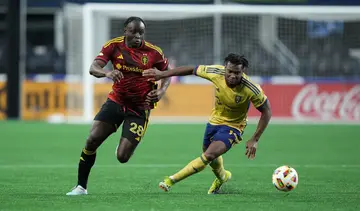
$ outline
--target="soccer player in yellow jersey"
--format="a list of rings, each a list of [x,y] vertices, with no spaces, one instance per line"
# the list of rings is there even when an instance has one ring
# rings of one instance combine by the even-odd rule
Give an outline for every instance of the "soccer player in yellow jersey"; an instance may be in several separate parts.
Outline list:
[[[215,85],[216,91],[216,102],[206,129],[203,142],[203,154],[186,165],[183,169],[159,183],[159,187],[168,192],[172,186],[191,175],[200,172],[209,164],[216,177],[207,194],[214,194],[218,193],[222,185],[231,178],[231,172],[224,169],[222,154],[226,153],[230,148],[242,140],[242,135],[247,123],[247,114],[251,102],[261,113],[261,117],[256,130],[252,137],[247,141],[245,155],[250,159],[254,159],[260,137],[266,128],[271,117],[271,110],[269,101],[259,85],[253,83],[244,72],[248,66],[248,62],[243,56],[231,53],[224,59],[224,66],[218,65],[212,65],[210,66],[202,65],[195,67],[180,67],[166,71],[162,71],[155,69],[148,69],[143,72],[143,76],[149,77],[149,80],[158,80],[173,76],[182,76],[194,74],[210,81]]]

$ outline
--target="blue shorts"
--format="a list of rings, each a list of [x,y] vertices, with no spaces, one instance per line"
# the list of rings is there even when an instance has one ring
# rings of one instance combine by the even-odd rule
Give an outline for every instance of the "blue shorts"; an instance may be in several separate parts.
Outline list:
[[[209,147],[212,141],[221,141],[226,144],[227,149],[229,149],[234,145],[238,143],[242,140],[242,135],[243,133],[236,129],[225,125],[213,125],[209,123],[208,123],[206,127],[205,133],[204,135],[203,144],[205,148]]]

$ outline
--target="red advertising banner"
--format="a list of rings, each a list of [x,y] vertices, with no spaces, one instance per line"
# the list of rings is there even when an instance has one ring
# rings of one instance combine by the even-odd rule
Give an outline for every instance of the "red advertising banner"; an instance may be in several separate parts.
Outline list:
[[[267,84],[261,85],[264,91],[270,100],[273,113],[273,117],[278,117],[293,118],[297,120],[304,120],[311,121],[313,120],[328,121],[340,120],[345,121],[360,121],[360,84],[337,84],[333,83],[329,84],[324,83],[322,84],[313,84],[285,85]],[[258,116],[259,112],[252,108],[248,116],[251,117]]]
[[[290,84],[275,84],[267,83],[261,85],[265,93],[268,97],[270,101],[273,113],[273,119],[302,120],[309,122],[319,121],[322,122],[355,122],[360,123],[360,83],[334,83]],[[64,82],[53,82],[41,83],[26,81],[23,86],[22,97],[22,119],[46,119],[50,116],[56,114],[70,115],[74,113],[81,114],[83,107],[81,102],[82,94],[79,90],[79,85],[70,87]],[[172,84],[168,90],[166,96],[160,102],[158,106],[152,113],[152,117],[166,117],[178,119],[181,117],[187,118],[191,117],[207,119],[214,105],[214,89],[213,85],[196,85]],[[94,114],[98,111],[100,107],[105,100],[108,92],[111,88],[111,84],[96,84],[94,88]],[[6,95],[4,88],[5,84],[0,81],[0,119],[5,119]],[[249,118],[259,117],[260,113],[251,106],[249,113]],[[70,100],[74,101],[71,108],[66,108],[69,104]]]

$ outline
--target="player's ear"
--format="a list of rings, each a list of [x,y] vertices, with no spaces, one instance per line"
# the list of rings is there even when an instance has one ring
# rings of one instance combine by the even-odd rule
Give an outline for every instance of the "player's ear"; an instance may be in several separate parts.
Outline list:
[[[242,73],[245,73],[247,71],[247,67],[246,66],[242,66],[241,71],[242,69]]]

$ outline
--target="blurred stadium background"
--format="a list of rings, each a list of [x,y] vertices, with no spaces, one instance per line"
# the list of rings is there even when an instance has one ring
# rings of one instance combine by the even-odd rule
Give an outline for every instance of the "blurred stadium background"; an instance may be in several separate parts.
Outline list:
[[[216,207],[226,210],[238,210],[240,204],[250,210],[359,210],[360,184],[358,178],[360,171],[359,139],[360,107],[360,2],[356,0],[130,0],[26,0],[0,0],[0,210],[40,210],[44,209],[69,210],[79,209],[96,210],[102,209],[139,210],[210,210]],[[250,61],[249,76],[262,86],[272,104],[273,120],[262,139],[257,159],[251,162],[245,159],[243,145],[236,148],[224,158],[235,176],[233,184],[225,189],[230,194],[209,200],[205,194],[213,177],[209,171],[195,177],[173,189],[175,194],[163,195],[156,188],[157,183],[165,175],[174,172],[200,153],[204,125],[212,108],[214,92],[213,87],[206,81],[192,76],[173,79],[166,96],[152,113],[151,124],[141,146],[128,164],[119,166],[113,154],[121,133],[112,136],[100,150],[97,163],[90,178],[90,191],[93,195],[79,201],[65,199],[64,194],[75,184],[78,156],[88,134],[89,123],[104,101],[111,88],[111,82],[92,78],[87,72],[93,58],[108,39],[122,35],[124,18],[133,15],[143,17],[148,24],[146,39],[161,47],[173,66],[222,63],[222,58],[229,52],[243,53]],[[270,175],[276,167],[285,164],[293,165],[298,171],[300,176],[299,187],[286,199],[272,187]],[[249,124],[243,139],[249,138],[255,129],[256,124]],[[254,123],[259,113],[251,108],[249,118]]]
[[[24,52],[20,58],[21,81],[19,118],[29,120],[80,121],[90,121],[101,105],[110,89],[110,81],[93,79],[87,73],[91,61],[107,40],[122,34],[124,19],[132,14],[144,17],[148,24],[146,39],[161,47],[173,66],[221,63],[224,56],[229,52],[239,52],[249,58],[251,66],[248,73],[254,80],[262,85],[272,101],[274,110],[274,117],[282,120],[333,121],[340,122],[360,121],[358,93],[360,50],[360,17],[358,7],[312,7],[307,4],[326,4],[327,1],[310,0],[288,1],[255,1],[257,5],[251,4],[243,5],[238,3],[253,3],[254,1],[214,1],[209,0],[195,1],[153,1],[157,5],[147,4],[127,4],[132,2],[114,0],[102,1],[35,1],[27,0],[26,23],[19,24],[22,28],[26,27],[26,33],[20,37],[20,53]],[[195,77],[175,78],[166,99],[153,113],[153,119],[171,120],[180,118],[193,121],[206,119],[212,107],[212,89],[206,81]],[[6,119],[6,71],[14,72],[13,67],[7,68],[9,52],[6,48],[10,46],[6,31],[6,1],[2,1],[0,44],[0,84],[0,118]],[[356,1],[330,1],[334,4],[356,4]],[[288,8],[277,4],[289,2]],[[250,117],[258,114],[252,111]],[[90,2],[101,2],[95,5]]]

